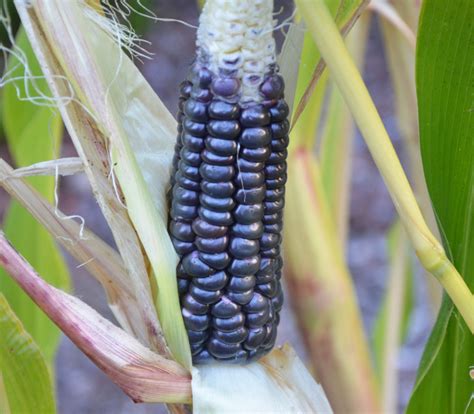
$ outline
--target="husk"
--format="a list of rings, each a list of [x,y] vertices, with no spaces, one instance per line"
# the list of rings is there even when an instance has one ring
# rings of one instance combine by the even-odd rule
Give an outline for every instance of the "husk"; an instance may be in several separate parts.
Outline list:
[[[304,21],[300,20],[299,22],[291,25],[285,38],[280,55],[278,57],[278,63],[281,75],[282,75],[285,81],[285,99],[290,109],[289,113],[292,113],[298,79],[299,65],[294,62],[300,62],[303,46],[305,34],[305,28]]]
[[[120,46],[122,32],[111,21],[100,15],[81,1],[34,0],[28,8],[23,1],[15,0],[25,27],[54,95],[59,98],[73,89],[77,100],[65,105],[58,99],[59,107],[66,125],[84,165],[96,197],[112,230],[120,252],[130,276],[130,281],[141,304],[142,314],[147,327],[147,337],[140,339],[165,355],[169,353],[160,335],[161,329],[152,303],[151,288],[142,248],[144,248],[157,279],[157,306],[165,337],[173,355],[183,366],[190,367],[190,350],[180,312],[175,273],[177,258],[166,230],[166,218],[167,212],[164,189],[168,182],[174,120]],[[66,77],[69,82],[65,84],[58,74]],[[111,158],[115,169],[111,168]]]
[[[18,178],[32,176],[64,176],[73,175],[84,171],[82,160],[77,157],[69,157],[67,158],[63,158],[52,160],[39,162],[25,167],[17,168],[11,175]]]
[[[259,361],[245,366],[238,366],[222,364],[207,365],[193,368],[192,388],[193,392],[193,410],[194,414],[234,413],[333,413],[321,386],[316,383],[294,351],[289,345],[285,345],[281,348],[274,349],[270,354]]]
[[[132,289],[129,285],[129,276],[118,253],[107,244],[82,225],[56,209],[33,188],[22,179],[15,175],[17,170],[13,170],[5,161],[0,159],[0,185],[10,196],[16,200],[37,220],[42,224],[55,239],[60,244],[101,283],[106,293],[109,306],[122,327],[129,333],[138,338],[144,335],[145,327],[141,320],[140,305]]]

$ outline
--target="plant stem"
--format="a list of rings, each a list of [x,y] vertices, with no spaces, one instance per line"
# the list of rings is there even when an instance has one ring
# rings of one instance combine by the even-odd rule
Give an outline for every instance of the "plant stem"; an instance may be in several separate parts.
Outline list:
[[[295,0],[305,18],[315,41],[333,77],[346,101],[382,175],[395,205],[422,265],[439,280],[461,314],[470,330],[474,333],[474,297],[462,278],[448,259],[442,246],[428,228],[419,208],[409,183],[370,95],[357,69],[323,0]]]

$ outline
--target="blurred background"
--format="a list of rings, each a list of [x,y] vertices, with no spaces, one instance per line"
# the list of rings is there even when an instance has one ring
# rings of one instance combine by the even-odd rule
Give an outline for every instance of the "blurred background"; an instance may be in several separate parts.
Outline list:
[[[370,339],[376,316],[379,310],[388,272],[386,234],[395,217],[394,208],[381,178],[361,137],[357,135],[354,141],[350,210],[350,240],[348,246],[348,261],[354,281],[366,331]],[[57,357],[57,383],[59,412],[72,414],[87,413],[149,413],[164,412],[164,407],[148,405],[135,405],[67,339],[63,338]],[[195,29],[177,21],[157,22],[135,17],[134,24],[138,32],[151,43],[145,47],[152,53],[152,58],[143,62],[136,62],[152,86],[172,113],[177,113],[178,84],[185,78],[194,53]],[[402,161],[404,160],[395,111],[394,97],[388,72],[377,18],[373,18],[371,24],[364,69],[364,78],[377,107]],[[410,395],[423,347],[432,326],[433,317],[419,272],[415,276],[415,304],[407,339],[401,350],[398,365],[400,386],[399,409],[403,409]],[[59,206],[64,213],[82,216],[88,226],[109,243],[113,243],[111,235],[90,190],[86,177],[80,174],[61,179]],[[103,315],[113,318],[108,308],[100,285],[72,260],[68,258],[73,279],[75,295],[95,308]],[[141,0],[161,18],[174,19],[196,26],[198,22],[198,8],[193,0]],[[287,299],[277,343],[290,342],[304,361],[307,355],[292,313],[291,304]],[[275,0],[275,10],[281,12],[276,16],[281,22],[293,13],[292,1]],[[63,156],[76,156],[75,151],[67,136],[63,145]],[[0,194],[1,215],[8,205],[8,198],[2,190]],[[9,160],[8,150],[2,139],[1,156]],[[280,47],[283,38],[280,32],[276,34]]]

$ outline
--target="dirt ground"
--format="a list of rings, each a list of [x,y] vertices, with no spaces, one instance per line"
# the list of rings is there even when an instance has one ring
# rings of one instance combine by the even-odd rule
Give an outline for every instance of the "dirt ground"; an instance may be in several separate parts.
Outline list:
[[[384,289],[387,271],[387,256],[385,242],[385,234],[394,218],[394,209],[383,183],[362,139],[357,135],[354,145],[350,225],[351,229],[348,258],[367,332],[370,335]],[[159,405],[135,405],[65,337],[61,344],[57,358],[57,387],[59,402],[59,412],[65,414],[80,414],[159,413],[165,409]],[[145,75],[172,113],[176,113],[177,101],[177,86],[185,76],[194,52],[195,30],[176,23],[159,22],[150,26],[146,36],[152,43],[148,49],[154,53],[153,59],[141,66]],[[371,93],[397,149],[401,146],[394,113],[393,94],[391,90],[378,30],[375,23],[371,30],[365,70],[365,78]],[[423,347],[432,322],[422,284],[418,282],[417,301],[407,344],[402,348],[399,361],[400,383],[400,411],[407,402]],[[60,208],[67,213],[80,215],[84,217],[88,226],[94,229],[103,238],[112,242],[110,233],[91,194],[89,186],[84,176],[79,175],[62,179],[60,197]],[[74,293],[106,316],[112,318],[100,286],[71,260],[69,260],[74,280]],[[192,0],[162,0],[157,2],[157,12],[159,16],[179,19],[197,25],[197,11]],[[282,319],[278,343],[291,342],[302,359],[306,356],[288,301]],[[64,155],[69,156],[76,154],[68,141],[64,147]],[[283,16],[292,12],[286,3]],[[277,10],[283,5],[278,1]]]

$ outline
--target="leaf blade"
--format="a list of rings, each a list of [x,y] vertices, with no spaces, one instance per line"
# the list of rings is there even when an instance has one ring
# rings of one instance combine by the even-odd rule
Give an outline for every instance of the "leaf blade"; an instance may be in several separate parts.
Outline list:
[[[416,75],[422,156],[427,184],[446,248],[451,259],[472,291],[474,287],[474,257],[470,253],[474,248],[474,144],[472,137],[474,118],[472,111],[472,97],[474,93],[474,62],[471,57],[474,52],[474,30],[471,25],[474,18],[474,4],[468,0],[447,3],[437,0],[425,0],[420,19],[417,54]],[[417,381],[407,412],[412,413],[434,409],[443,412],[467,412],[473,389],[469,372],[474,346],[474,339],[449,299],[445,297],[434,328],[425,350],[419,369]]]
[[[19,413],[30,413],[35,412],[48,414],[56,412],[52,385],[46,362],[42,355],[40,350],[11,309],[4,296],[0,293],[0,333],[0,369],[1,377],[8,400],[7,404],[12,414]],[[4,408],[1,404],[0,408]]]

